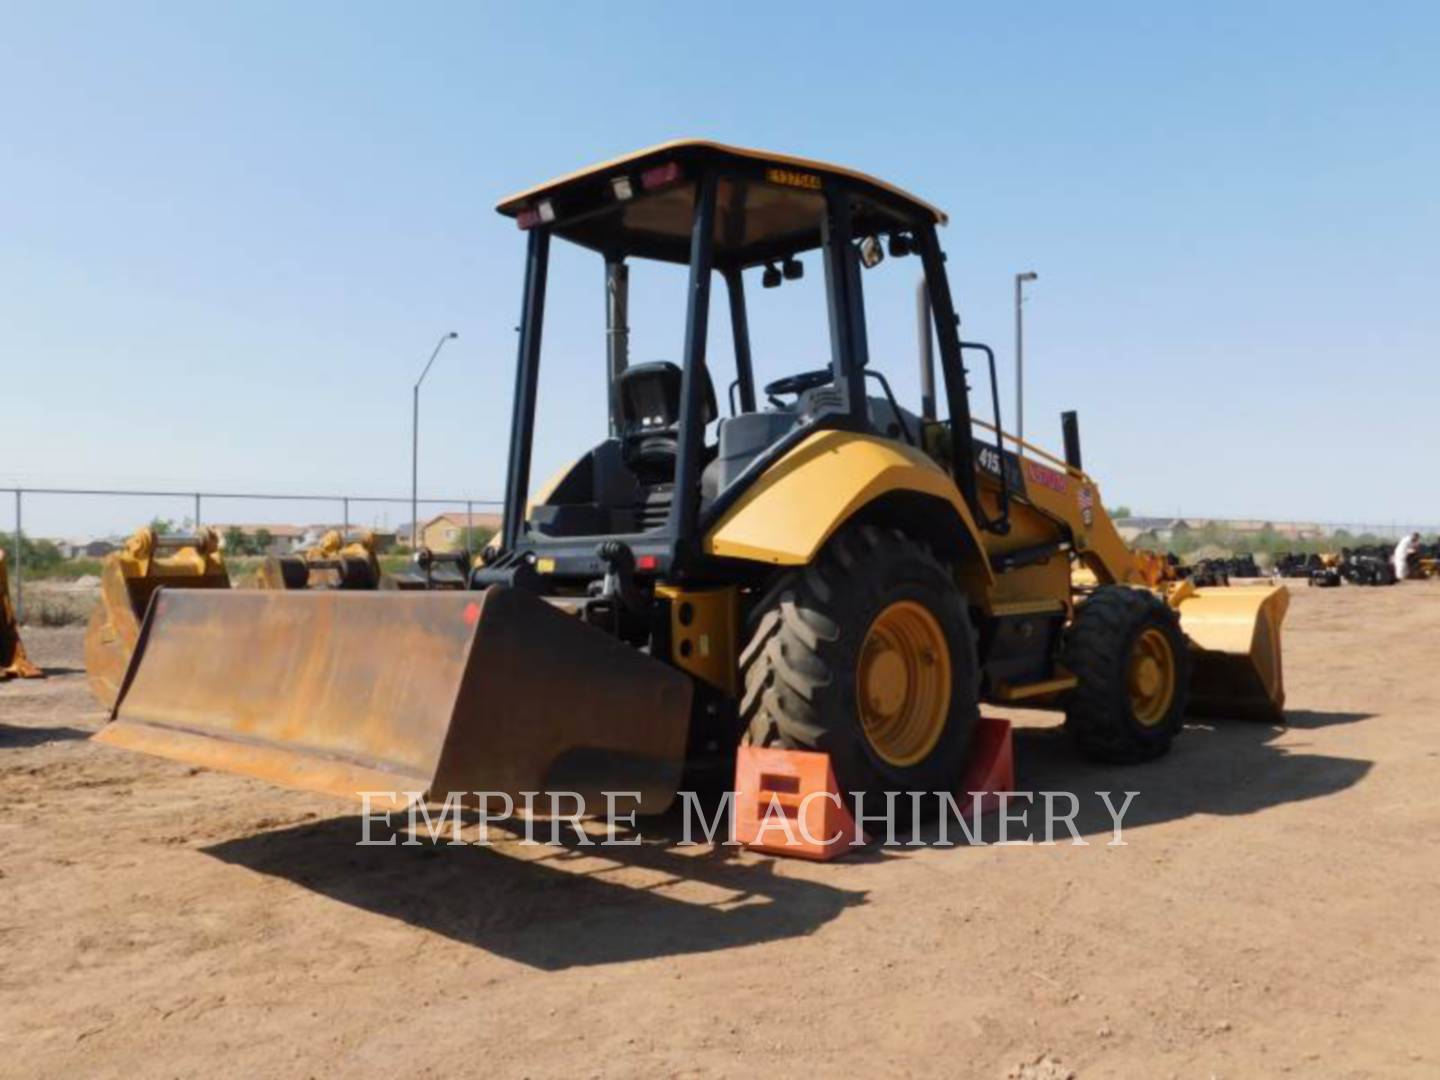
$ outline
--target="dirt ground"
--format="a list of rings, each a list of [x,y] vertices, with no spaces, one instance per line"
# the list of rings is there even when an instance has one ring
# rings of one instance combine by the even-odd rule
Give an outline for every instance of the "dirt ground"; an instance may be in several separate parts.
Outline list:
[[[1133,769],[1080,764],[1045,713],[1017,713],[1018,788],[1086,792],[1079,822],[1089,845],[900,848],[821,865],[667,843],[675,824],[644,825],[644,845],[595,851],[571,846],[356,847],[361,825],[351,805],[136,755],[86,741],[103,720],[84,688],[78,628],[28,630],[27,645],[52,678],[0,688],[0,1076],[597,1076],[862,1075],[1020,1077],[1440,1076],[1440,717],[1440,581],[1387,589],[1295,590],[1286,636],[1289,725],[1192,725],[1167,760]],[[1139,790],[1117,847],[1097,791]]]

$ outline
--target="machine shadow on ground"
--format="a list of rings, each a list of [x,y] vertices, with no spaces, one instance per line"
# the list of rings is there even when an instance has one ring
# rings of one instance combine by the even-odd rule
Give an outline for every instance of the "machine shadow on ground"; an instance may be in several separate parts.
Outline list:
[[[361,818],[347,816],[227,841],[202,849],[222,861],[287,880],[341,902],[396,919],[545,971],[734,948],[809,934],[849,907],[864,903],[866,893],[777,873],[777,863],[726,847],[678,848],[679,826],[674,814],[642,823],[643,843],[633,846],[582,847],[562,829],[562,846],[515,850],[515,839],[491,825],[496,846],[434,844],[359,847]],[[548,827],[537,827],[536,839],[549,839]]]
[[[0,750],[28,748],[48,743],[87,739],[94,733],[90,730],[81,729],[63,725],[59,726],[45,726],[13,725],[0,723]]]
[[[583,847],[562,828],[560,846],[513,854],[517,834],[496,829],[497,846],[436,844],[360,847],[361,818],[346,816],[230,840],[202,849],[225,862],[284,879],[333,899],[417,926],[546,971],[706,952],[809,934],[866,898],[865,892],[782,873],[776,859],[751,857],[728,847],[678,848],[683,832],[679,812],[641,822],[642,843],[634,846]],[[1123,820],[1126,831],[1200,814],[1241,815],[1333,794],[1362,780],[1372,766],[1368,761],[1297,752],[1273,744],[1286,728],[1264,724],[1225,721],[1190,725],[1170,756],[1141,766],[1104,766],[1083,761],[1058,726],[1016,728],[1017,792],[1074,791],[1080,802],[1075,828],[1094,843],[1109,841],[1114,820],[1095,792],[1108,791],[1118,807],[1127,791],[1138,791]],[[1294,711],[1287,716],[1288,728],[1304,730],[1363,721],[1364,713]],[[848,863],[911,855],[920,849],[870,847]],[[897,840],[935,844],[939,835],[933,819],[916,832],[897,830]],[[1044,840],[1038,824],[1011,830],[1010,838]],[[997,839],[994,814],[986,816],[979,837],[989,844]],[[846,862],[827,867],[826,876],[842,879]],[[963,847],[964,837],[952,822],[946,836]],[[1062,824],[1055,833],[1057,843],[1070,840]]]
[[[1287,713],[1285,726],[1232,719],[1190,722],[1166,758],[1137,765],[1104,765],[1084,760],[1060,726],[1020,727],[1013,732],[1018,792],[1064,791],[1076,793],[1081,805],[1075,825],[1083,837],[1101,836],[1107,841],[1113,830],[1113,817],[1096,792],[1107,791],[1118,809],[1126,791],[1138,792],[1123,818],[1126,831],[1201,814],[1236,816],[1330,795],[1360,782],[1373,766],[1369,761],[1308,753],[1274,744],[1287,729],[1304,730],[1365,721],[1372,714],[1298,710]],[[1056,839],[1063,843],[1070,838],[1062,824]],[[994,839],[990,828],[985,839]]]

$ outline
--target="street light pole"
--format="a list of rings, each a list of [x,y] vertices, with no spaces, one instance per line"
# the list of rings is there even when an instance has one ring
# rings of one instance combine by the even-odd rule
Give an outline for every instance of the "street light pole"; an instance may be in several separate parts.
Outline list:
[[[1023,290],[1024,283],[1037,280],[1038,274],[1034,272],[1024,272],[1015,274],[1015,353],[1016,375],[1016,425],[1015,436],[1017,443],[1017,452],[1019,452],[1019,443],[1023,441],[1023,327],[1022,306],[1024,301]]]
[[[412,405],[412,506],[411,552],[418,550],[418,437],[419,393],[421,385],[446,341],[458,338],[458,333],[451,331],[441,336],[423,370],[413,386]]]

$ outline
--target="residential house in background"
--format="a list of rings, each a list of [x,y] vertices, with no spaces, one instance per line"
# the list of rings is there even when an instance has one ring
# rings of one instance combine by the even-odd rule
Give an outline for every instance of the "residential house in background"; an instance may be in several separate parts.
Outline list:
[[[1220,523],[1226,531],[1237,535],[1250,536],[1262,534],[1273,527],[1272,523],[1266,521],[1249,519],[1237,519],[1224,521]]]
[[[431,550],[439,552],[453,552],[465,548],[465,536],[467,527],[492,534],[499,531],[501,524],[500,515],[492,513],[476,513],[468,515],[464,511],[439,514],[426,522],[420,528],[420,543]],[[408,542],[408,533],[404,533],[401,538]]]
[[[1276,522],[1273,526],[1276,533],[1288,540],[1303,541],[1320,539],[1329,535],[1329,531],[1320,524],[1311,522]]]

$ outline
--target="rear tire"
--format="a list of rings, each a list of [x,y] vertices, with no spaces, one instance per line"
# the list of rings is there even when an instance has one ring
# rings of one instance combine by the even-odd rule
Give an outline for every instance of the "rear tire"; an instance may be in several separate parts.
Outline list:
[[[1188,646],[1175,611],[1152,592],[1123,586],[1098,588],[1078,610],[1065,642],[1064,664],[1080,681],[1067,697],[1065,726],[1086,756],[1105,762],[1134,763],[1164,756],[1181,729],[1189,695],[1191,664]]]
[[[845,791],[949,791],[957,783],[979,715],[976,641],[965,598],[947,571],[927,549],[899,531],[861,525],[840,531],[809,566],[782,574],[757,602],[747,622],[747,644],[741,656],[743,740],[753,745],[826,752],[840,786]]]

